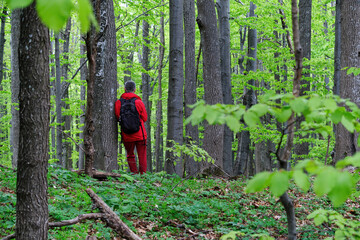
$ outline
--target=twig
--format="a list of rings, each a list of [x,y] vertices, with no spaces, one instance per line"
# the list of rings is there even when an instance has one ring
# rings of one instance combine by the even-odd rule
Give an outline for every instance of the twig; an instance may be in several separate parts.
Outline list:
[[[49,224],[49,228],[51,228],[67,226],[76,224],[85,220],[92,219],[99,219],[105,217],[105,214],[103,213],[90,213],[88,214],[82,214],[73,219],[61,221],[62,222],[50,222]]]
[[[77,146],[78,146],[80,150],[82,150],[85,154],[86,152],[73,138],[68,134],[61,129],[60,129],[57,127],[54,128],[60,131],[65,135],[71,139],[76,145]]]

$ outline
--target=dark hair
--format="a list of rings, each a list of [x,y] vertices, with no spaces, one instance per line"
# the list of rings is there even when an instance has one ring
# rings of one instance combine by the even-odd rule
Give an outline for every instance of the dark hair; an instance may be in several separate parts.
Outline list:
[[[136,86],[135,82],[130,80],[131,81],[127,81],[125,84],[125,91],[128,92],[134,92],[136,88]]]

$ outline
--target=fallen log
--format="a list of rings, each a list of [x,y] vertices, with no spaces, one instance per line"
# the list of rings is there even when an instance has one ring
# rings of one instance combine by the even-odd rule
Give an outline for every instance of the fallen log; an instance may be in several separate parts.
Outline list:
[[[109,178],[107,177],[120,178],[121,176],[121,174],[115,173],[105,172],[94,170],[93,171],[93,178],[100,180],[106,180]],[[82,168],[82,170],[73,170],[73,172],[77,173],[79,175],[85,174],[85,172]]]
[[[88,188],[86,191],[92,200],[95,205],[104,215],[102,218],[103,222],[104,221],[122,237],[127,239],[130,240],[141,240],[141,238],[137,235],[120,219],[104,201],[97,195],[95,193],[92,189]]]

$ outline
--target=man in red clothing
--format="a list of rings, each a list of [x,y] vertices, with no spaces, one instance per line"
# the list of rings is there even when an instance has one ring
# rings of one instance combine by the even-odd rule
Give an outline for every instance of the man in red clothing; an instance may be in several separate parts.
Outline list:
[[[122,141],[125,147],[127,154],[127,159],[129,167],[131,172],[136,174],[140,172],[140,174],[146,173],[147,167],[146,148],[146,144],[147,134],[143,123],[147,121],[147,114],[145,106],[140,97],[134,93],[136,89],[136,84],[132,81],[127,81],[125,84],[125,93],[122,94],[120,99],[116,101],[115,106],[115,114],[118,121],[120,117],[121,103],[121,99],[129,99],[136,98],[135,102],[135,106],[139,114],[140,118],[140,123],[141,125],[139,131],[131,134],[128,134],[122,131]],[[138,154],[139,164],[139,171],[138,170],[135,158],[134,151],[135,146]]]

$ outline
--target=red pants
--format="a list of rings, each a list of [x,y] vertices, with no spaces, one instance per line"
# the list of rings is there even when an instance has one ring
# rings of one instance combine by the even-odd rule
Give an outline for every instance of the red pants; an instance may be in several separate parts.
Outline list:
[[[124,145],[127,153],[127,159],[129,167],[131,172],[136,174],[139,173],[136,162],[134,151],[135,145],[137,150],[139,162],[139,166],[140,174],[146,173],[147,167],[146,148],[146,143],[143,141],[137,141],[135,142],[123,142]]]

